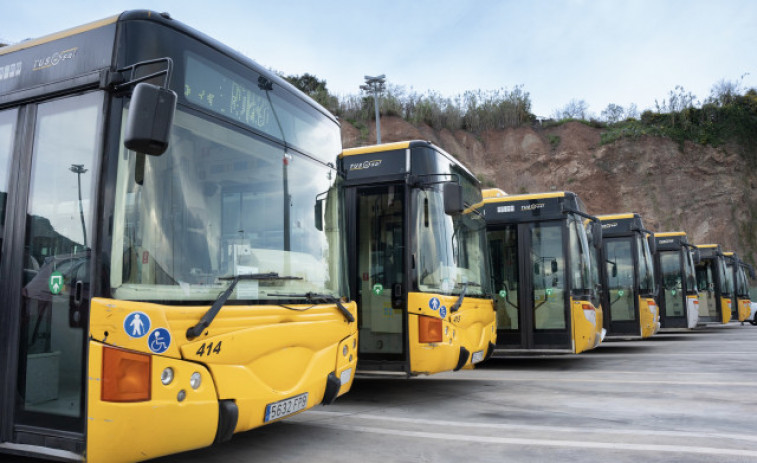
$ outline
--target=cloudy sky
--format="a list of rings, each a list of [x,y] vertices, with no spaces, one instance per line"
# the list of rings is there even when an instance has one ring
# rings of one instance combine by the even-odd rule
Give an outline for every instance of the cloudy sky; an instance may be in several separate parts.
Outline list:
[[[364,75],[386,74],[388,83],[421,93],[433,91],[450,98],[467,90],[509,89],[520,86],[531,95],[533,113],[548,117],[572,100],[585,100],[591,113],[598,115],[610,102],[626,107],[633,102],[640,110],[651,108],[679,84],[702,100],[708,96],[713,85],[722,79],[740,83],[744,88],[757,87],[757,0],[421,0],[217,0],[213,2],[190,0],[155,0],[138,2],[130,0],[91,1],[9,0],[0,5],[0,41],[10,43],[47,34],[112,15],[127,9],[147,8],[164,12],[244,53],[265,66],[287,74],[311,73],[326,81],[330,91],[338,95],[358,94]]]

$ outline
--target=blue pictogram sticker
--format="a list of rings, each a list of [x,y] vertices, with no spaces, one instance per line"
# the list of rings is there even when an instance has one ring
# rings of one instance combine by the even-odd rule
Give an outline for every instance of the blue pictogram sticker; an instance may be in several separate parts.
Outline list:
[[[171,343],[171,337],[170,333],[167,329],[163,328],[158,328],[151,332],[148,338],[148,346],[153,353],[159,354],[165,352],[169,347]]]
[[[446,306],[442,306],[439,311],[442,318],[445,318],[446,316],[447,310]]]
[[[435,311],[439,309],[440,305],[440,302],[438,298],[434,297],[429,300],[429,305],[430,309]]]
[[[149,332],[151,325],[151,320],[144,312],[132,312],[125,318],[123,327],[126,333],[133,338],[140,338],[144,336]]]

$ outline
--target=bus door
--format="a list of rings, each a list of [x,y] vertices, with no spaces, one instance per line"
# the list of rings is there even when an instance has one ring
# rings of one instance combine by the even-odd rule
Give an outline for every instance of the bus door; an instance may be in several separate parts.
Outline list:
[[[604,255],[608,286],[605,291],[606,303],[602,305],[610,308],[605,313],[605,324],[609,335],[631,335],[636,336],[640,335],[640,323],[638,305],[638,298],[635,286],[634,241],[630,236],[620,238],[603,238]]]
[[[672,328],[687,327],[687,298],[684,284],[682,270],[685,258],[681,251],[677,250],[675,251],[659,251],[659,258],[662,288],[662,296],[659,301],[661,309],[660,311],[661,325],[667,328]]]
[[[359,361],[364,370],[368,364],[370,369],[404,370],[407,363],[407,342],[405,262],[405,190],[403,185],[390,185],[357,190],[356,198],[357,206],[356,214],[357,264],[356,284],[359,315]]]
[[[570,294],[566,291],[565,264],[565,246],[563,235],[564,221],[546,222],[509,225],[488,234],[492,258],[495,287],[499,293],[496,302],[498,334],[497,341],[498,346],[520,349],[572,349],[568,298]]]
[[[98,162],[99,128],[103,106],[102,92],[92,92],[21,107],[12,171],[18,173],[8,190],[7,217],[0,274],[0,296],[4,302],[1,308],[5,330],[2,340],[8,368],[3,375],[2,440],[11,441],[10,446],[24,444],[55,448],[57,452],[71,452],[81,455],[84,450],[85,414],[86,341],[88,325],[90,254]],[[0,115],[0,154],[7,143],[8,123],[15,111],[2,111]]]
[[[699,290],[699,319],[704,322],[713,321],[717,321],[719,317],[717,299],[715,287],[715,279],[713,271],[713,260],[703,260],[696,268],[697,286]]]

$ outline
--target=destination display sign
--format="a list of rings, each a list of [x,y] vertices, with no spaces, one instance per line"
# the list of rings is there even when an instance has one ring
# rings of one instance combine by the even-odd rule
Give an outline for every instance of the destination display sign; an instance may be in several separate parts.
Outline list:
[[[563,219],[569,210],[580,210],[574,194],[566,192],[564,196],[538,197],[532,197],[528,199],[521,199],[504,197],[499,200],[486,202],[484,207],[487,223],[491,224],[500,223],[515,223],[545,220]]]
[[[247,126],[271,135],[278,139],[283,139],[282,134],[275,119],[271,103],[264,90],[266,82],[254,82],[235,74],[228,70],[212,66],[207,62],[188,52],[186,62],[186,68],[183,95],[189,102],[206,109],[230,118]]]

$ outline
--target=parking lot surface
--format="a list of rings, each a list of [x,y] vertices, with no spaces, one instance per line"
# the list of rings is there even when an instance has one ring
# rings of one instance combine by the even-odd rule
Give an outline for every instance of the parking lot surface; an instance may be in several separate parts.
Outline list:
[[[275,424],[235,436],[230,443],[157,460],[161,462],[259,461],[274,462],[361,462],[594,461],[632,462],[649,461],[724,462],[757,461],[757,327],[733,323],[687,331],[662,333],[646,340],[607,341],[596,350],[580,355],[522,356],[493,359],[475,370],[408,379],[386,378],[359,378],[351,392],[330,406],[319,407]]]
[[[188,462],[360,462],[478,462],[482,461],[539,462],[590,461],[633,462],[757,462],[757,327],[733,323],[687,331],[662,333],[648,339],[607,341],[593,351],[580,355],[512,356],[492,359],[477,369],[409,379],[391,378],[358,378],[351,391],[331,406],[319,407],[273,424],[234,436],[229,443],[154,460],[159,463]]]

